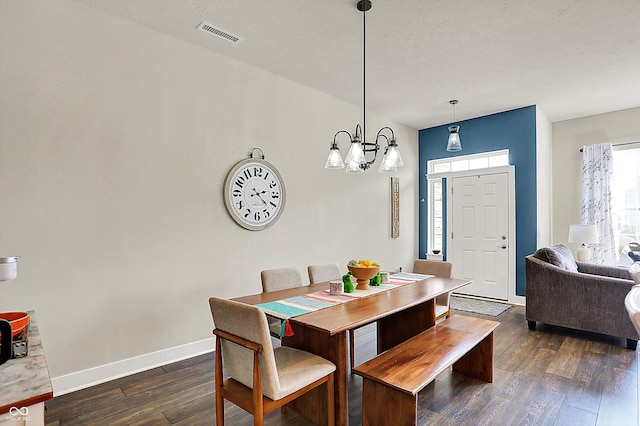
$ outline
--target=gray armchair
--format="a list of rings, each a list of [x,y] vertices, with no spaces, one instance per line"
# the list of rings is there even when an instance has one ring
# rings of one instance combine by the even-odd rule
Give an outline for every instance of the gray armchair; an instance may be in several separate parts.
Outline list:
[[[530,330],[535,330],[536,322],[626,338],[627,348],[635,350],[637,343],[638,335],[625,310],[625,298],[634,284],[628,269],[580,262],[575,261],[569,249],[561,244],[551,247],[538,249],[536,253],[525,258],[526,276],[526,318]]]

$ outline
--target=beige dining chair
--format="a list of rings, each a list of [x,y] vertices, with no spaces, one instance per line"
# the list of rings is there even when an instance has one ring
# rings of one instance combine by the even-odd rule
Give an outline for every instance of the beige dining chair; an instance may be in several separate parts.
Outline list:
[[[336,263],[312,265],[307,267],[310,283],[311,284],[335,280],[340,280],[342,276],[339,265]],[[353,374],[355,355],[355,340],[354,329],[349,329],[349,339],[350,361],[350,370]]]
[[[342,275],[339,265],[336,263],[331,263],[327,264],[310,265],[307,269],[310,283],[312,284],[334,280],[340,280]]]
[[[224,399],[230,401],[253,415],[255,425],[264,425],[264,415],[287,404],[307,392],[325,384],[327,407],[327,424],[334,425],[335,421],[334,392],[334,377],[335,365],[322,357],[290,347],[272,347],[266,315],[260,308],[233,301],[212,297],[208,300],[215,327],[213,332],[216,337],[215,364],[215,384],[216,418],[218,426],[224,426]],[[228,379],[223,380],[223,372],[228,375]]]
[[[288,267],[286,268],[282,268],[266,270],[261,271],[261,280],[263,292],[268,292],[292,288],[300,287],[304,285],[302,275],[298,269],[293,267]],[[276,318],[268,317],[270,334],[274,337],[280,338],[280,332],[282,324],[281,320]]]
[[[452,278],[452,263],[450,262],[418,259],[414,261],[413,271],[414,273],[434,275],[434,276],[448,278]],[[449,318],[450,314],[450,292],[436,297],[435,318],[436,321],[442,318]]]

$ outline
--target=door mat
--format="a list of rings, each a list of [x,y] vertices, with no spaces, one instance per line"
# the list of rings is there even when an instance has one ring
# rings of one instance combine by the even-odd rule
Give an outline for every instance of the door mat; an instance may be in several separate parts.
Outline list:
[[[494,302],[471,298],[463,297],[455,295],[451,295],[450,300],[450,308],[455,310],[471,312],[492,316],[497,316],[512,307],[513,305],[505,303]]]

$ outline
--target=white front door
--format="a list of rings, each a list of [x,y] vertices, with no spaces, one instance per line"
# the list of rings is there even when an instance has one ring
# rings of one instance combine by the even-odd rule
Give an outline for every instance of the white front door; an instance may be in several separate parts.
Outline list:
[[[447,229],[448,238],[447,259],[453,263],[453,277],[458,278],[471,279],[472,283],[460,289],[459,293],[504,300],[508,300],[509,269],[511,262],[509,257],[513,251],[510,246],[509,198],[509,173],[503,172],[451,178],[448,183],[450,200]]]

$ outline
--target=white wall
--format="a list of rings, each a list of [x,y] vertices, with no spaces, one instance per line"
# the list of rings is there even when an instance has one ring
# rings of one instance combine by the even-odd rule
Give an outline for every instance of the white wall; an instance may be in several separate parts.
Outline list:
[[[338,262],[344,266],[349,259],[363,257],[378,260],[384,268],[410,267],[417,251],[417,131],[368,113],[367,128],[374,132],[383,125],[394,126],[406,166],[401,171],[401,237],[390,239],[390,179],[374,170],[355,176],[323,169],[332,135],[339,129],[351,130],[363,115],[357,107],[276,76],[67,0],[0,2],[0,256],[20,255],[17,279],[0,287],[0,311],[35,309],[53,379],[209,338],[212,327],[207,301],[210,296],[232,297],[260,292],[259,270],[288,266],[304,269],[311,263]],[[229,218],[222,200],[222,186],[227,171],[257,145],[285,179],[288,203],[278,223],[263,232],[244,231]]]
[[[608,142],[617,143],[640,141],[640,107],[553,123],[552,127],[553,135],[553,207],[554,211],[553,222],[553,237],[552,242],[566,244],[573,250],[577,248],[577,243],[567,243],[570,223],[580,223],[582,154],[579,150],[585,145]]]
[[[537,235],[536,242],[538,248],[549,245],[551,238],[551,223],[553,215],[552,190],[553,177],[552,168],[552,125],[542,110],[536,106],[536,174],[537,180],[536,184],[537,192]]]

